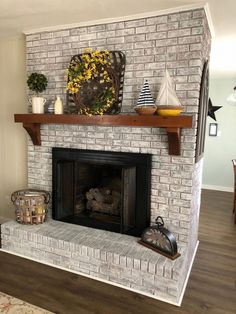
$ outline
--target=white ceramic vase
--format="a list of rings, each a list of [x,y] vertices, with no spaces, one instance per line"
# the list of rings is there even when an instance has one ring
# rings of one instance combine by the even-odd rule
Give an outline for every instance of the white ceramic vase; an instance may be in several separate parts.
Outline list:
[[[44,105],[46,101],[47,100],[43,97],[34,96],[29,100],[32,106],[32,113],[37,114],[43,114],[44,112]]]
[[[63,114],[63,104],[59,96],[58,95],[54,104],[54,114]]]

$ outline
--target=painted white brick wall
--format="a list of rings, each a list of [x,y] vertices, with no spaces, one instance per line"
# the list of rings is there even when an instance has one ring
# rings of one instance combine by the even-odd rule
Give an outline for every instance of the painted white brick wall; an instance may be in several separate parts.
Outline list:
[[[30,139],[28,143],[28,180],[29,186],[49,190],[51,193],[52,187],[52,158],[51,153],[52,147],[61,147],[85,149],[142,153],[148,153],[152,154],[151,190],[151,222],[154,223],[156,216],[161,215],[164,219],[166,224],[175,234],[180,243],[188,241],[187,237],[189,225],[184,225],[180,228],[180,221],[190,222],[191,218],[192,182],[192,177],[191,172],[185,170],[186,165],[190,165],[190,169],[194,168],[194,159],[191,157],[172,157],[167,154],[167,147],[166,136],[161,129],[144,128],[84,126],[72,125],[43,125],[41,130],[42,140],[42,146],[34,146]],[[186,186],[182,180],[187,178],[190,186]],[[161,140],[157,141],[158,137]]]
[[[127,59],[122,110],[124,112],[132,112],[145,77],[149,80],[153,96],[156,97],[165,68],[168,68],[174,78],[176,90],[185,108],[185,112],[196,113],[197,109],[199,93],[199,85],[204,54],[204,37],[210,37],[206,21],[204,10],[191,11],[129,21],[84,27],[34,34],[26,36],[27,56],[27,72],[40,71],[49,77],[49,86],[45,95],[49,102],[55,100],[55,95],[59,95],[65,100],[66,70],[73,55],[83,52],[85,48],[121,50],[125,53]],[[209,50],[208,41],[205,49]]]
[[[65,100],[66,70],[72,56],[81,52],[88,47],[99,49],[122,50],[126,56],[126,66],[122,109],[124,113],[132,112],[138,98],[144,79],[148,78],[154,98],[156,97],[165,68],[169,70],[174,80],[176,91],[185,109],[185,113],[194,115],[197,122],[198,102],[202,67],[204,59],[208,57],[210,46],[210,35],[204,10],[200,9],[128,21],[83,27],[26,35],[27,55],[27,72],[39,71],[43,73],[49,78],[49,85],[44,96],[48,99],[48,103],[54,101],[56,95],[60,95]],[[175,234],[180,243],[189,243],[190,223],[195,216],[193,206],[194,198],[198,197],[193,191],[193,178],[198,168],[194,163],[196,135],[196,121],[193,129],[183,129],[181,139],[181,156],[169,156],[167,149],[167,137],[165,131],[159,128],[104,127],[96,126],[56,125],[42,125],[42,147],[33,146],[29,140],[28,153],[28,178],[30,186],[51,190],[51,147],[65,147],[112,151],[149,153],[153,155],[152,170],[151,209],[151,223],[158,215],[162,215],[167,225]],[[194,239],[193,247],[197,239]]]

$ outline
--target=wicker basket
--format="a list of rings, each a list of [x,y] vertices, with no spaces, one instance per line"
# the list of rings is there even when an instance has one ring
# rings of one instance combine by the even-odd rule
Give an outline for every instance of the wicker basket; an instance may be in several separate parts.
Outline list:
[[[12,201],[15,206],[16,210],[15,209],[16,217],[16,221],[23,224],[37,224],[42,223],[46,220],[47,212],[47,205],[50,199],[50,194],[46,191],[34,189],[27,189],[23,190],[19,190],[12,193],[11,198]]]

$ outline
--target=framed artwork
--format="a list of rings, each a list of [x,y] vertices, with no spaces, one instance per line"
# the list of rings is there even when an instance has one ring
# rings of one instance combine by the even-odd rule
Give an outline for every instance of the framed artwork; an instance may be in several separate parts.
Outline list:
[[[199,107],[198,116],[197,136],[196,145],[195,162],[197,162],[203,157],[205,141],[206,121],[208,113],[208,108],[209,100],[208,96],[209,80],[209,62],[207,59],[204,63],[203,68],[200,87]]]
[[[217,136],[218,126],[218,124],[216,123],[210,123],[209,126],[209,136]]]

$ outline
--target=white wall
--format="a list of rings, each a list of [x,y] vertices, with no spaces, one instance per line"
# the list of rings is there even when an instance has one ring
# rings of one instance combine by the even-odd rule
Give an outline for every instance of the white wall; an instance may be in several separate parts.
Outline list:
[[[209,128],[209,123],[216,123],[213,119],[209,117],[207,119],[206,139],[205,146],[204,162],[203,173],[203,188],[208,188],[218,190],[233,191],[233,169],[231,160],[236,158],[236,103],[235,106],[228,104],[226,100],[228,95],[233,92],[233,87],[236,86],[236,78],[216,78],[210,80],[210,91],[209,95],[214,106],[224,106],[214,113],[217,119],[219,135],[216,137],[208,136]]]
[[[5,39],[0,41],[0,216],[9,217],[14,217],[14,208],[11,203],[10,196],[13,191],[26,187],[27,170],[26,165],[26,133],[21,124],[14,123],[14,113],[25,113],[27,108],[26,99],[26,87],[25,52],[25,41],[23,37],[19,38]]]

